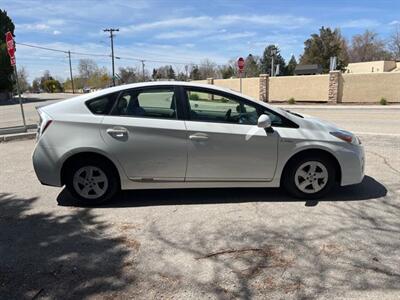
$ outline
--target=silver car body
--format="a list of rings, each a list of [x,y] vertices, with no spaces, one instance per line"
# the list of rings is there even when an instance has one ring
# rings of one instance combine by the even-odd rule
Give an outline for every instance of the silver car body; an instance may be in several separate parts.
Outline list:
[[[309,116],[300,117],[283,110],[233,91],[209,85],[181,82],[154,82],[119,86],[76,97],[43,107],[38,109],[42,120],[37,144],[33,154],[34,169],[41,183],[53,186],[62,186],[61,172],[64,162],[74,154],[85,152],[97,153],[109,159],[118,170],[122,189],[186,188],[199,187],[279,187],[284,166],[294,154],[311,149],[319,149],[330,153],[335,157],[340,167],[340,182],[342,186],[360,183],[364,175],[364,150],[360,143],[348,143],[337,138],[329,132],[340,130],[334,125]],[[85,106],[86,101],[107,94],[131,89],[155,86],[199,87],[212,91],[228,93],[263,106],[297,124],[299,128],[274,127],[273,133],[253,125],[199,122],[197,121],[126,117],[107,115],[95,115]],[[115,139],[110,132],[118,132],[119,128],[127,129],[126,139]],[[47,120],[52,120],[51,126],[41,135]]]

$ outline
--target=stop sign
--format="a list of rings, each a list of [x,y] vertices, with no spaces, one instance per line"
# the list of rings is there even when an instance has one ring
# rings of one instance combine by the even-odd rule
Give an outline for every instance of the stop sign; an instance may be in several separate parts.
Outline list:
[[[239,57],[237,61],[237,65],[240,73],[241,72],[242,72],[244,68],[245,64],[245,62],[243,58],[244,57]]]
[[[6,42],[8,53],[10,57],[11,65],[14,66],[15,64],[15,49],[14,40],[11,32],[9,30],[6,34]]]

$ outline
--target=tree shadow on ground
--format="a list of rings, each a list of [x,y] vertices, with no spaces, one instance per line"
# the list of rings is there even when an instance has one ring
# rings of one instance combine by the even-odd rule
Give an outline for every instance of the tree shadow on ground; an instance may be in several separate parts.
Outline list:
[[[96,295],[108,294],[120,291],[126,286],[134,282],[136,278],[126,275],[126,270],[135,268],[134,260],[135,250],[129,251],[126,245],[129,241],[125,236],[118,234],[108,236],[106,232],[109,226],[105,222],[101,221],[87,209],[70,208],[65,214],[56,215],[51,212],[38,212],[32,209],[32,204],[39,199],[33,198],[23,199],[10,194],[0,194],[0,299],[29,299],[43,297],[52,299],[69,298],[81,299]]]
[[[355,201],[377,199],[385,196],[387,192],[386,188],[380,183],[370,176],[366,176],[362,182],[358,185],[337,188],[324,198],[320,200],[301,200],[290,197],[281,189],[277,188],[218,188],[196,189],[179,189],[141,190],[123,191],[111,201],[101,206],[105,208],[110,207],[132,207],[149,206],[172,205],[211,204],[254,202],[297,202],[302,201],[306,203],[306,206],[316,206],[319,201]],[[67,206],[74,206],[78,205],[65,188],[59,195],[57,200],[60,205]]]
[[[262,219],[247,219],[245,223],[235,219],[225,218],[224,222],[215,222],[216,226],[210,229],[206,224],[213,221],[201,221],[191,226],[176,227],[174,235],[168,234],[168,230],[155,223],[150,227],[151,237],[160,242],[158,256],[163,265],[162,269],[173,270],[174,262],[169,259],[174,248],[182,258],[183,253],[192,258],[191,270],[183,276],[192,286],[196,286],[206,294],[221,299],[239,298],[244,299],[298,299],[335,298],[375,298],[374,293],[390,298],[400,292],[400,238],[400,207],[398,194],[392,192],[378,201],[367,201],[336,203],[323,210],[313,210],[310,216],[302,215],[304,219],[295,224],[282,220],[282,213],[279,214],[257,207]],[[211,274],[207,276],[207,280],[195,273],[202,273],[207,268]],[[168,292],[172,295],[179,289],[178,285],[171,285]],[[268,225],[262,221],[263,217],[269,220]]]

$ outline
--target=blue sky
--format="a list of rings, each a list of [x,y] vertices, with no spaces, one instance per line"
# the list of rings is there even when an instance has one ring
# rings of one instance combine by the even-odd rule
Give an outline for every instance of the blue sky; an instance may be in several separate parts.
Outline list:
[[[0,8],[6,10],[16,25],[16,41],[64,50],[106,54],[110,53],[109,40],[102,29],[108,27],[116,27],[120,29],[115,40],[115,51],[117,56],[145,59],[146,68],[151,68],[164,63],[151,62],[150,60],[170,62],[177,71],[183,71],[185,63],[198,63],[206,57],[221,65],[232,58],[249,54],[261,55],[266,45],[273,43],[279,45],[282,54],[287,60],[292,53],[297,57],[302,53],[304,40],[317,31],[322,26],[339,27],[346,38],[350,39],[353,34],[360,33],[367,29],[376,31],[382,39],[388,38],[395,27],[400,25],[400,1],[374,0],[346,1],[342,0],[328,1],[304,0],[300,1],[268,0],[253,1],[225,0],[202,1],[178,0],[84,1],[80,0],[62,1],[40,0],[42,1],[0,0]],[[49,52],[18,46],[17,51],[17,64],[26,67],[31,80],[40,75],[47,69],[57,77],[66,78],[69,74],[67,57],[62,53]],[[82,56],[73,55],[74,73],[80,58],[92,58],[101,66],[110,67],[110,59],[106,57]],[[116,66],[140,66],[140,61],[121,59],[116,61]]]

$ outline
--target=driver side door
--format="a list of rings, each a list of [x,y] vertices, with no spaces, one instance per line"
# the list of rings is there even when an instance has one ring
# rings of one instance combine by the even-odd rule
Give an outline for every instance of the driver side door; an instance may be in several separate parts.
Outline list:
[[[186,126],[188,133],[188,166],[186,174],[186,181],[267,181],[273,178],[277,161],[278,132],[267,133],[266,130],[257,126],[259,111],[256,104],[241,98],[224,93],[202,88],[189,87],[185,88],[186,104],[188,112]]]

